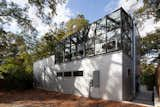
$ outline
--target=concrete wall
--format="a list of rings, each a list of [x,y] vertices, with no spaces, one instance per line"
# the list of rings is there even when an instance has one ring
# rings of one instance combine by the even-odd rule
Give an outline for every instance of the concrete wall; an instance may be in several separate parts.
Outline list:
[[[71,94],[79,95],[87,97],[100,98],[104,99],[117,100],[123,100],[122,89],[122,61],[122,53],[120,50],[119,52],[115,52],[106,54],[89,57],[84,58],[80,60],[77,60],[66,63],[58,64],[54,64],[54,56],[38,61],[34,63],[34,79],[36,87],[37,87],[48,90],[58,91]],[[75,70],[82,70],[83,72],[83,76],[75,77],[56,77],[56,72],[59,72],[72,71]],[[99,71],[100,73],[99,81],[100,81],[99,87],[92,87],[90,84],[94,78],[93,77],[93,72],[95,71]]]
[[[130,57],[124,53],[123,54],[123,100],[131,100],[133,97],[133,75],[132,62],[131,57]]]

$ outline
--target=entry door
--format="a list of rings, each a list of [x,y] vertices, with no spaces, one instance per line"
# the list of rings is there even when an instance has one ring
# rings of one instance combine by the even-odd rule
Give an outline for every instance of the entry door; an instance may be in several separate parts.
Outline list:
[[[98,71],[94,71],[93,73],[93,77],[90,83],[90,97],[93,98],[100,98],[100,89],[99,91],[100,85],[100,72]]]

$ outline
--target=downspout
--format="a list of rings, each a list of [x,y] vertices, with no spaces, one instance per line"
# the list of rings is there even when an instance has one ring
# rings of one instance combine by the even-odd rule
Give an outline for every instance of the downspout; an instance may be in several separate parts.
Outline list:
[[[132,50],[133,54],[133,61],[132,65],[133,69],[133,94],[135,98],[136,92],[136,40],[135,29],[135,25],[133,20],[132,25],[133,23],[132,35],[133,44],[132,42],[133,47],[132,48],[133,52]]]

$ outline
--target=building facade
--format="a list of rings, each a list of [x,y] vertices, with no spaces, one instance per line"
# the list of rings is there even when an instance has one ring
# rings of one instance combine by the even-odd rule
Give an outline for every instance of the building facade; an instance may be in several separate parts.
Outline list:
[[[34,82],[35,86],[43,89],[78,95],[86,97],[106,99],[113,100],[127,100],[132,99],[136,92],[137,82],[138,72],[138,68],[139,50],[138,52],[139,44],[139,37],[137,29],[130,15],[129,15],[121,8],[108,15],[96,21],[77,32],[67,37],[61,41],[57,44],[56,49],[55,55],[38,61],[34,63]]]

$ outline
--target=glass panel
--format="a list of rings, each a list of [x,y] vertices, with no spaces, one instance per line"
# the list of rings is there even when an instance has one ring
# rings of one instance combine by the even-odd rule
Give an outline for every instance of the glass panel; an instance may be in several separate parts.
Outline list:
[[[63,72],[57,72],[57,77],[62,77],[63,76]]]
[[[87,53],[84,53],[88,56],[90,56],[94,55],[94,38],[92,38],[88,40],[85,45],[86,47],[86,51],[85,52]]]
[[[79,36],[75,34],[75,35],[71,37],[71,42],[76,43],[77,43],[77,36]]]
[[[132,25],[132,21],[130,17],[129,18],[128,14],[123,11],[122,12],[122,33],[123,33],[127,34],[129,39],[131,40],[131,35],[130,35],[132,28],[133,30]]]
[[[84,55],[84,43],[80,43],[82,44],[78,44],[77,47],[77,58],[82,58]]]
[[[69,48],[65,48],[65,57],[64,61],[70,61],[71,59],[70,49]]]
[[[107,40],[114,38],[119,37],[121,31],[119,30],[121,29],[116,29],[109,32],[107,32],[107,38],[106,36]]]
[[[88,34],[88,38],[91,38],[95,36],[96,24],[94,23],[90,25],[90,28]]]
[[[121,10],[120,9],[108,15],[108,17],[109,17],[117,21],[118,23],[120,20]]]
[[[73,74],[73,76],[83,76],[83,71],[74,71]]]
[[[105,46],[104,46],[106,42],[106,34],[105,33],[101,35],[96,37],[95,44],[95,54],[99,54],[107,52],[105,50]]]
[[[117,23],[111,20],[107,19],[107,31],[111,31],[116,29],[119,28],[120,28],[119,23]]]
[[[71,77],[72,75],[72,73],[70,72],[64,72],[64,77]]]
[[[76,59],[76,46],[77,45],[73,44],[71,46],[71,58],[72,60]]]
[[[97,21],[96,32],[96,36],[98,36],[106,33],[106,18],[104,18],[102,19]]]
[[[58,63],[62,63],[63,61],[64,49],[63,45],[59,44],[56,46],[56,50],[55,54],[56,58],[55,56],[55,62]]]
[[[107,32],[107,39],[106,48],[107,52],[114,51],[121,48],[120,47],[121,45],[120,44],[121,40],[120,42],[121,38],[120,29],[116,29],[114,30],[113,30],[109,32]]]
[[[98,29],[105,30],[106,30],[106,17],[105,17],[101,19],[96,22],[97,26],[96,27],[96,29],[100,30]]]
[[[131,56],[131,41],[129,40],[127,35],[123,34],[123,52],[127,54],[129,56]]]

